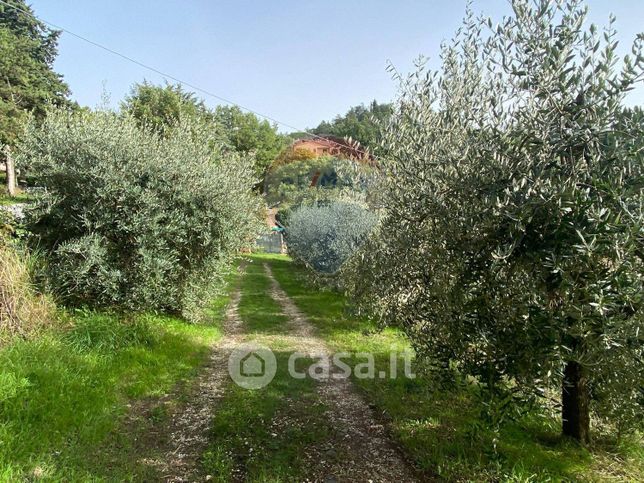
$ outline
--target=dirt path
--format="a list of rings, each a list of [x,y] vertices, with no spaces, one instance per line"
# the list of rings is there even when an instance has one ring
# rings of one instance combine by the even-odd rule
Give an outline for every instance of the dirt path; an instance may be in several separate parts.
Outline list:
[[[208,447],[210,427],[230,379],[228,372],[228,359],[233,349],[251,338],[271,347],[276,345],[317,358],[328,359],[332,352],[317,334],[315,329],[284,291],[274,277],[268,265],[264,263],[264,269],[271,283],[270,295],[279,305],[288,322],[281,332],[273,335],[248,333],[238,313],[241,296],[240,287],[234,291],[226,312],[222,337],[213,348],[211,357],[189,389],[178,387],[170,394],[154,401],[143,401],[131,410],[133,425],[137,419],[149,419],[153,412],[161,408],[169,414],[161,424],[155,424],[145,432],[137,443],[140,453],[147,456],[139,462],[152,469],[157,479],[168,482],[184,482],[207,481],[207,476],[203,474],[199,459]],[[329,428],[329,437],[318,443],[302,449],[308,468],[306,481],[323,483],[344,482],[418,482],[413,469],[405,460],[370,407],[358,393],[348,379],[331,378],[317,385],[317,395],[327,409],[324,415]],[[279,415],[274,427],[277,432],[286,424],[306,424],[306,420],[291,421],[288,412]],[[243,465],[232,470],[230,481],[246,481]],[[333,375],[334,369],[326,365]]]
[[[307,458],[309,462],[313,481],[327,482],[408,482],[417,481],[413,468],[405,461],[397,447],[388,436],[385,428],[377,419],[372,409],[356,391],[349,379],[331,377],[326,381],[320,382],[318,390],[321,399],[329,409],[326,414],[333,438],[322,447],[307,448]],[[264,264],[264,268],[272,284],[271,295],[280,305],[289,322],[290,341],[297,351],[328,360],[332,353],[328,346],[316,335],[314,327],[283,290],[273,275],[268,264]],[[330,368],[331,375],[334,370]]]
[[[173,410],[169,421],[163,425],[158,434],[147,435],[156,445],[156,457],[145,460],[144,464],[152,467],[167,482],[181,482],[204,481],[205,476],[200,474],[199,459],[208,445],[208,433],[218,402],[222,397],[229,379],[228,368],[228,359],[231,352],[243,339],[243,331],[242,322],[238,314],[238,307],[241,295],[238,287],[232,295],[227,309],[223,329],[223,337],[217,343],[207,364],[202,368],[201,372],[189,393],[186,403]],[[169,394],[168,401],[177,397]]]

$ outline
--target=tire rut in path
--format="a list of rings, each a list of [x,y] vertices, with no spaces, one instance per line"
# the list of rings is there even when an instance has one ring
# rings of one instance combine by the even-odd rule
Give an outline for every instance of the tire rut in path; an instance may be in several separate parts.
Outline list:
[[[208,363],[203,367],[190,392],[187,402],[174,411],[170,419],[162,429],[164,435],[155,451],[159,456],[144,460],[145,464],[155,469],[165,482],[181,482],[202,481],[206,478],[201,473],[199,461],[208,444],[208,434],[216,409],[218,401],[223,397],[228,378],[228,359],[232,350],[243,340],[243,325],[238,313],[238,308],[241,295],[240,287],[236,287],[226,310],[221,339],[215,344]]]
[[[323,403],[329,408],[326,414],[331,430],[331,441],[323,446],[306,449],[313,481],[331,482],[336,481],[410,482],[417,481],[416,473],[412,467],[402,456],[396,444],[389,438],[386,428],[379,421],[367,402],[358,394],[348,378],[331,378],[318,384],[318,393]],[[280,305],[283,312],[288,318],[291,337],[295,339],[298,351],[316,357],[320,357],[328,363],[332,352],[322,339],[316,336],[316,330],[281,287],[274,277],[268,264],[264,264],[265,271],[271,282],[271,296]],[[334,368],[326,366],[333,375]]]

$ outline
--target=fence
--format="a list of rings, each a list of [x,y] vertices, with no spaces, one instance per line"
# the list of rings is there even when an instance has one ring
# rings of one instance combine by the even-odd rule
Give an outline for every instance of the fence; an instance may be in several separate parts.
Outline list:
[[[263,235],[258,238],[256,243],[258,247],[267,253],[286,253],[286,245],[285,245],[282,233],[274,232],[270,234]]]

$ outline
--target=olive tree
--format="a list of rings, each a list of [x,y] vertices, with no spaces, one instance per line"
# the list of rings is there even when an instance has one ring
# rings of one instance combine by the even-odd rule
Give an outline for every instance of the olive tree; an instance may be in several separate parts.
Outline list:
[[[131,115],[139,125],[153,130],[163,135],[173,129],[175,125],[182,121],[199,119],[206,120],[212,118],[212,113],[210,113],[203,100],[197,98],[194,93],[184,90],[181,84],[173,84],[167,83],[163,86],[151,84],[148,80],[141,83],[135,83],[121,104],[121,110],[127,115]]]
[[[345,271],[350,293],[386,322],[404,327],[420,355],[433,359],[437,367],[456,367],[463,373],[476,376],[484,388],[505,388],[526,396],[560,387],[564,434],[588,442],[591,410],[623,425],[641,424],[643,367],[642,294],[643,254],[642,177],[644,137],[638,116],[624,115],[623,98],[643,76],[642,36],[633,43],[633,55],[618,62],[613,22],[602,32],[585,24],[586,8],[576,1],[512,0],[513,13],[496,25],[469,13],[454,40],[442,47],[442,68],[433,72],[420,63],[416,72],[400,80],[400,95],[383,134],[385,184],[382,201],[386,211],[379,232],[387,235],[370,239]]]
[[[53,109],[41,125],[30,124],[16,159],[31,170],[37,184],[45,189],[30,217],[28,227],[35,241],[48,255],[49,280],[55,293],[69,304],[180,311],[192,319],[198,318],[201,308],[210,302],[211,289],[216,289],[230,257],[254,242],[259,222],[259,201],[252,191],[254,180],[251,159],[226,150],[205,123],[182,121],[162,136],[152,130],[139,126],[133,117],[107,112],[87,112],[75,114]]]
[[[318,272],[332,274],[338,271],[342,265],[364,242],[374,227],[377,221],[377,215],[363,205],[346,200],[336,200],[325,203],[315,203],[311,205],[301,205],[289,216],[286,228],[287,245],[289,253],[292,257]]]

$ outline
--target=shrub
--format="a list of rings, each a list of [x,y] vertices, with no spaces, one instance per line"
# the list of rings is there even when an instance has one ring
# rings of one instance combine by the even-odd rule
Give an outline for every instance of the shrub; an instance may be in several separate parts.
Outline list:
[[[32,172],[38,185],[46,188],[46,194],[40,198],[27,223],[35,241],[47,251],[49,280],[55,293],[65,302],[75,305],[111,306],[135,310],[148,309],[179,311],[193,319],[198,317],[200,306],[207,304],[221,277],[222,267],[234,254],[254,240],[259,210],[258,200],[253,194],[252,160],[227,151],[206,126],[196,121],[180,123],[162,137],[137,125],[131,117],[107,112],[87,112],[76,114],[54,109],[41,126],[29,125],[17,160]]]
[[[286,231],[289,254],[295,259],[302,262],[316,271],[328,274],[335,273],[342,265],[362,244],[369,235],[378,220],[376,214],[357,204],[344,201],[333,201],[328,204],[317,204],[310,206],[301,206],[293,211],[289,219]]]
[[[642,251],[643,122],[622,108],[623,97],[644,75],[642,36],[633,45],[634,58],[625,58],[621,72],[617,70],[615,32],[611,26],[601,35],[594,26],[584,29],[585,10],[578,2],[514,1],[514,14],[495,27],[470,15],[454,41],[443,48],[441,71],[431,72],[422,67],[401,82],[401,97],[383,134],[387,176],[381,237],[368,242],[347,269],[349,289],[357,299],[388,322],[403,326],[420,354],[432,359],[438,368],[457,367],[465,374],[475,376],[491,394],[509,387],[521,398],[539,396],[550,390],[562,394],[563,433],[587,442],[590,410],[626,428],[641,427],[644,347],[641,330],[644,265]]]

